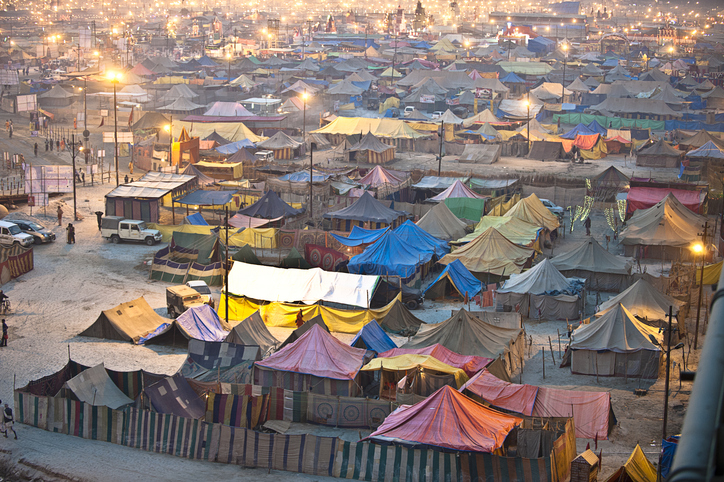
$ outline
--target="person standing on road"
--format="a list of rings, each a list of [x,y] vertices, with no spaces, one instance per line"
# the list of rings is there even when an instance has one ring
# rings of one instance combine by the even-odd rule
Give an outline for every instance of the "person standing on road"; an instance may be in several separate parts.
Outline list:
[[[300,328],[304,323],[303,314],[301,309],[300,309],[296,316],[296,324],[297,328]]]
[[[124,183],[128,184],[127,183],[129,182],[129,178],[128,175],[125,175],[124,179]]]
[[[584,225],[586,229],[586,236],[590,236],[590,232],[591,224],[590,216],[588,216],[585,221],[584,224]]]
[[[63,213],[62,208],[59,204],[58,206],[57,212],[58,220],[58,225],[61,226],[62,226],[62,221]]]
[[[97,218],[97,222],[99,231],[101,231],[102,223],[103,212],[101,211],[97,211],[93,214],[95,214]]]
[[[0,347],[5,347],[7,346],[8,336],[8,327],[6,323],[5,319],[2,319],[2,337],[0,340]]]
[[[48,139],[46,139],[45,142],[45,152],[48,152],[49,146],[48,147],[49,142],[48,144]]]
[[[69,223],[66,229],[67,229],[67,244],[75,244],[75,229],[71,222]]]
[[[38,155],[38,146],[37,141],[34,145],[34,154],[36,158]]]
[[[4,434],[5,438],[8,438],[7,432],[8,430],[12,431],[16,440],[18,439],[17,434],[14,429],[13,426],[14,419],[12,410],[7,403],[5,403],[2,415],[3,415],[3,419],[5,427],[5,432]]]
[[[13,132],[13,128],[12,123],[9,128],[9,138],[12,139]]]

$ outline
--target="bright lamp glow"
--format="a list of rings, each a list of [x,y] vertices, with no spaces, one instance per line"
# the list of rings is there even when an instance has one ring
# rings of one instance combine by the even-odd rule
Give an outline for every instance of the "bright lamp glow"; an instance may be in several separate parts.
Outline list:
[[[704,250],[704,248],[702,244],[700,243],[696,243],[691,247],[692,251],[693,251],[698,254],[702,253]]]

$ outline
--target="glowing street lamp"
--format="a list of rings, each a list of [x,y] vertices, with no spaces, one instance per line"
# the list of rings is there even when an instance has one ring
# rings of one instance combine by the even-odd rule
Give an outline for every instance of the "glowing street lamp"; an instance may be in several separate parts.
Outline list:
[[[171,114],[170,119],[170,123],[164,126],[164,131],[168,133],[169,135],[169,152],[168,161],[170,167],[172,164],[172,144],[173,140],[172,129],[172,122],[173,118]]]
[[[110,71],[107,76],[113,85],[113,92],[114,114],[114,153],[116,176],[116,185],[119,186],[119,172],[118,149],[118,138],[117,109],[117,90],[116,86],[118,82],[122,79],[122,75],[120,72],[116,72]]]
[[[702,299],[703,285],[704,261],[705,247],[704,245],[707,233],[708,223],[705,223],[704,230],[702,234],[702,242],[698,242],[692,245],[691,249],[695,255],[701,255],[701,262],[699,286],[699,292],[697,310],[697,314],[695,330],[694,345],[694,349],[697,348],[699,328],[700,315]]]

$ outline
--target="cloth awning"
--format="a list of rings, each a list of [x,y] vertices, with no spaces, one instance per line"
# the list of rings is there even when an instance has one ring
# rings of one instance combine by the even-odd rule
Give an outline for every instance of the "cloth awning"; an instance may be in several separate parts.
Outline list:
[[[222,206],[228,204],[232,199],[236,191],[210,191],[198,190],[190,193],[175,201],[177,203],[183,205],[212,206]]]

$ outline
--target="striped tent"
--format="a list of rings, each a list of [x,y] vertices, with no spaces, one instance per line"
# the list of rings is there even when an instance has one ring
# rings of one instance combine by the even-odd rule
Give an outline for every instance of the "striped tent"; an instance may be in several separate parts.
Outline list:
[[[359,142],[349,148],[349,152],[354,155],[356,162],[365,162],[375,164],[384,164],[393,160],[395,156],[395,151],[394,146],[387,145],[382,142],[369,131],[365,136],[361,138]]]

